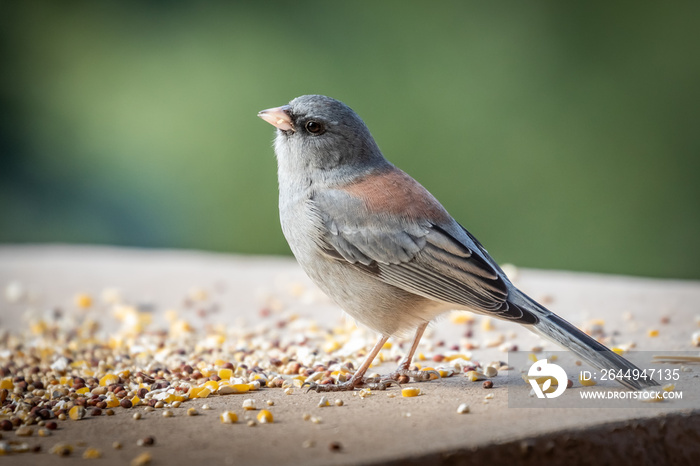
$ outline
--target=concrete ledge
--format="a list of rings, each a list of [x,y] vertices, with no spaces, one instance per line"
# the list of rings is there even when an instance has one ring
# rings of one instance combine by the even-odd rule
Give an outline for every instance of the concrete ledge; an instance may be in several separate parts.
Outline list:
[[[224,408],[239,411],[242,398],[235,395],[206,399],[213,409],[191,419],[181,410],[171,419],[148,415],[139,422],[131,420],[132,411],[117,409],[116,415],[62,423],[52,437],[17,439],[13,433],[3,433],[4,438],[42,445],[45,452],[57,442],[83,442],[104,451],[100,464],[123,464],[145,450],[134,443],[142,436],[155,435],[158,443],[149,451],[157,464],[302,464],[306,466],[332,464],[493,464],[497,461],[515,464],[569,463],[630,464],[696,464],[700,462],[700,405],[683,409],[670,403],[627,409],[509,409],[505,381],[497,376],[492,399],[484,404],[485,389],[461,376],[420,384],[425,395],[414,398],[390,397],[380,391],[364,399],[346,392],[330,395],[346,402],[342,408],[317,408],[319,394],[296,391],[291,397],[274,388],[249,393],[261,406],[267,399],[275,402],[275,424],[267,426],[220,426],[217,416]],[[321,328],[331,328],[341,323],[341,312],[315,289],[291,258],[247,257],[186,251],[164,251],[82,246],[42,245],[34,246],[0,246],[0,288],[4,291],[10,282],[20,282],[32,299],[12,303],[0,297],[0,329],[17,334],[27,327],[28,318],[43,315],[49,309],[60,307],[67,318],[78,313],[72,300],[79,291],[98,297],[105,288],[118,288],[132,301],[152,306],[155,327],[166,325],[165,310],[182,308],[184,298],[192,287],[217,290],[215,311],[201,324],[248,325],[252,328],[264,321],[259,310],[274,301],[281,309],[318,322]],[[550,308],[578,326],[595,319],[605,319],[605,328],[616,344],[635,343],[638,349],[653,351],[699,351],[691,345],[691,334],[698,330],[700,282],[663,280],[550,271],[520,270],[515,283],[534,298],[547,301]],[[498,333],[524,350],[543,342],[517,325],[498,322],[490,333],[475,325],[473,340],[484,343]],[[461,343],[466,329],[444,318],[433,326],[425,344],[442,340],[446,347]],[[49,464],[56,457],[44,453],[12,456],[12,464]],[[689,366],[687,395],[700,400],[699,366]],[[486,361],[504,359],[504,352],[482,345],[472,353],[475,360]],[[323,423],[316,425],[300,419],[303,412],[322,413]],[[473,407],[469,415],[456,415],[456,407],[465,401]],[[338,441],[343,445],[340,452],[329,451],[328,444]],[[125,449],[112,450],[112,441],[120,439]],[[387,373],[393,367],[387,363],[376,370]],[[659,330],[659,337],[649,338],[648,329]],[[302,445],[309,439],[316,445],[310,449]]]

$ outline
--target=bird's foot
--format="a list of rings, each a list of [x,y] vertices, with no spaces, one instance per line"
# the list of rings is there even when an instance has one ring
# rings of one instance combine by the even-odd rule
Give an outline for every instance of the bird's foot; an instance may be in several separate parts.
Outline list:
[[[313,382],[305,382],[301,388],[308,386],[307,393],[312,390],[318,393],[325,392],[352,391],[357,389],[385,390],[392,385],[400,386],[400,384],[394,379],[386,377],[379,377],[365,378],[352,379],[346,382],[335,384],[317,384]]]
[[[441,378],[439,372],[432,370],[410,370],[406,368],[399,368],[388,376],[390,378],[401,383],[407,383],[409,379],[413,379],[417,382],[421,382],[439,379]]]

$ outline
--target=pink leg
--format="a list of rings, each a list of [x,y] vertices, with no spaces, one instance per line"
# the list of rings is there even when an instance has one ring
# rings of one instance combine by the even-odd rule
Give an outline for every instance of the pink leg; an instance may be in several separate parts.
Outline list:
[[[413,359],[416,350],[425,330],[428,325],[428,321],[417,328],[409,353],[402,359],[396,371],[389,375],[390,379],[398,380],[403,377],[406,377],[405,381],[408,381],[407,377],[411,377],[419,381],[425,381],[441,377],[437,371],[424,371],[408,370]]]

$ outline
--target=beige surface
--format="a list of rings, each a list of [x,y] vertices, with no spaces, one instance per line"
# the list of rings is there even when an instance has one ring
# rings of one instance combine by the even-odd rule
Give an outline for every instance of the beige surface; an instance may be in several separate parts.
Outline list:
[[[266,389],[249,394],[260,403],[274,399],[274,425],[221,425],[216,418],[221,410],[230,408],[240,412],[242,398],[234,395],[207,399],[213,410],[188,418],[183,409],[175,410],[175,418],[163,419],[159,413],[150,413],[137,423],[126,410],[117,409],[116,416],[60,423],[61,428],[50,439],[29,438],[29,443],[49,447],[58,441],[81,442],[103,449],[104,455],[98,464],[123,464],[145,450],[135,445],[137,438],[154,434],[157,444],[149,450],[156,464],[187,464],[205,461],[209,464],[371,464],[425,457],[433,463],[454,464],[486,459],[534,461],[541,453],[563,461],[600,448],[611,460],[642,458],[641,464],[658,458],[686,460],[699,453],[697,436],[699,409],[678,408],[671,403],[622,409],[509,409],[504,381],[498,376],[490,392],[460,376],[419,385],[426,394],[415,398],[391,398],[380,392],[363,399],[346,392],[330,396],[346,401],[343,407],[317,408],[320,395],[297,390],[288,396],[278,389]],[[106,288],[120,288],[131,300],[154,305],[157,325],[165,322],[159,317],[165,309],[182,307],[183,296],[193,287],[218,290],[218,311],[207,317],[209,323],[241,324],[240,318],[252,323],[260,319],[258,310],[275,299],[287,310],[316,319],[322,327],[332,327],[340,321],[340,311],[317,294],[292,259],[244,257],[191,252],[85,247],[46,246],[22,247],[0,246],[0,288],[19,280],[33,295],[31,303],[14,304],[1,300],[0,326],[13,332],[26,327],[27,316],[36,316],[57,305],[69,314],[74,293],[85,292],[98,296]],[[520,270],[515,283],[536,299],[547,298],[551,309],[578,325],[594,319],[605,319],[605,329],[618,332],[615,344],[635,342],[639,349],[658,351],[693,350],[690,341],[700,310],[700,283],[690,282],[527,270]],[[464,328],[445,319],[434,326],[429,341],[444,340],[448,346],[459,343]],[[517,326],[498,322],[495,328],[524,350],[542,342]],[[55,460],[49,454],[13,456],[11,464],[36,464]],[[698,399],[697,375],[700,367],[696,366],[684,376],[687,395]],[[506,357],[496,348],[473,350],[474,360],[489,361]],[[301,420],[304,411],[324,418],[320,425]],[[456,415],[457,405],[467,402],[471,407],[471,414]],[[331,452],[327,445],[335,440],[343,445],[341,453]],[[110,446],[115,439],[124,443],[124,449],[115,452]],[[480,331],[475,340],[487,341],[494,334]],[[659,338],[648,338],[647,329],[659,329]],[[486,393],[495,395],[486,405],[483,401]],[[633,313],[632,321],[622,319],[625,312]],[[308,440],[316,442],[310,449],[302,446]],[[661,324],[662,315],[671,318],[668,324]],[[386,372],[392,367],[384,364],[380,369]]]

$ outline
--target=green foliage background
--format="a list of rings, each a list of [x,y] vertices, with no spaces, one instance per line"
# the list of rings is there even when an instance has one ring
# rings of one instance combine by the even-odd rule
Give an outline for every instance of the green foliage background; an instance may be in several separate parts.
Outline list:
[[[365,119],[387,158],[418,179],[441,200],[450,212],[482,241],[497,260],[523,266],[700,279],[699,231],[700,169],[700,77],[699,2],[565,2],[511,1],[487,2],[262,2],[62,2],[0,1],[0,242],[77,242],[288,255],[277,217],[276,163],[271,148],[273,128],[255,117],[258,110],[280,105],[301,94],[322,93],[345,101]]]

